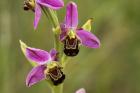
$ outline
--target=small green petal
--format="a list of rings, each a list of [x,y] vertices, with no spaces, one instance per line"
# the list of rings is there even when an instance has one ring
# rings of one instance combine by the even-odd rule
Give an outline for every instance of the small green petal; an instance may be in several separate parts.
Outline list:
[[[26,48],[28,47],[25,43],[20,40],[19,39],[21,49],[25,56]]]
[[[88,19],[86,23],[82,26],[83,29],[87,31],[91,31],[91,27],[93,20],[93,18],[89,18],[91,19]]]
[[[68,34],[70,38],[75,38],[75,31],[71,30],[70,30]]]

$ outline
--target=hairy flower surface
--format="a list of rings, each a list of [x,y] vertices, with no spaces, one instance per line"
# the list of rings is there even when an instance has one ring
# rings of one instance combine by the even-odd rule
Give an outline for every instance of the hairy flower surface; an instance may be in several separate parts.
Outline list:
[[[62,31],[60,35],[60,39],[64,44],[64,53],[68,56],[76,56],[78,54],[79,50],[79,44],[81,44],[87,47],[92,48],[99,48],[100,46],[100,40],[93,34],[89,31],[85,29],[81,28],[79,29],[77,28],[78,24],[78,16],[77,5],[73,2],[69,2],[67,6],[65,19],[63,24],[61,25],[61,29]]]
[[[47,8],[51,8],[52,9],[57,10],[63,7],[64,5],[64,4],[63,0],[26,0],[24,3],[24,10],[29,10],[30,9],[34,11],[35,12],[34,25],[34,29],[36,29],[42,14],[41,12],[41,8],[42,6]]]
[[[62,67],[59,65],[57,57],[58,52],[54,49],[53,49],[49,52],[47,52],[47,51],[35,48],[29,47],[24,43],[21,41],[20,40],[21,46],[21,48],[23,52],[27,59],[31,62],[36,63],[36,64],[33,68],[29,73],[26,79],[26,85],[29,87],[35,84],[40,81],[45,79],[49,79],[50,77],[50,79],[53,83],[55,85],[61,84],[64,81],[65,77],[65,76],[62,71]]]

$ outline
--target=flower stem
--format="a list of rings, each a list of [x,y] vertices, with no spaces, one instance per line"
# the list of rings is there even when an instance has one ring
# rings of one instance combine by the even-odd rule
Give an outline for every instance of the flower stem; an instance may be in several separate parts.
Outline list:
[[[59,36],[61,31],[60,26],[57,15],[55,11],[49,8],[43,8],[42,6],[42,9],[47,17],[49,19],[53,26],[54,36],[55,40],[54,38],[55,44],[55,48],[59,53],[58,58],[59,56],[60,62],[61,60],[61,43],[59,39]],[[52,90],[52,93],[63,93],[63,84],[61,84],[57,86],[52,85],[50,86]]]
[[[52,21],[54,28],[58,28],[56,27],[60,25],[59,24],[58,18],[55,11],[49,8],[46,8],[46,10],[48,13]]]
[[[53,86],[52,89],[53,90],[52,93],[63,93],[63,84],[61,84],[57,86]]]
[[[61,32],[59,23],[57,15],[55,11],[49,8],[42,8],[45,14],[51,22],[53,26],[54,31],[55,45],[54,45],[56,50],[60,52],[61,51],[60,48],[61,42],[60,44],[59,38],[60,32]]]
[[[53,26],[54,36],[55,45],[54,43],[55,48],[59,53],[58,58],[59,56],[60,62],[62,65],[63,66],[65,66],[65,62],[66,60],[64,59],[67,59],[67,55],[66,57],[65,54],[62,52],[61,47],[61,43],[59,39],[59,36],[61,32],[60,26],[57,15],[56,11],[53,10],[49,8],[43,8],[43,10],[46,15],[46,17],[47,15]]]

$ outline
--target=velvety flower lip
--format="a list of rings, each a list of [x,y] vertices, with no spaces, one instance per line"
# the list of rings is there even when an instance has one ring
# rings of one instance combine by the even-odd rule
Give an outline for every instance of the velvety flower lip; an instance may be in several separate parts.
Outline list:
[[[82,88],[78,90],[77,89],[76,93],[86,93],[85,89],[83,88]]]
[[[26,86],[30,87],[35,84],[42,80],[46,79],[45,78],[44,70],[46,69],[46,66],[42,65],[35,67],[31,70],[27,76],[26,81]]]
[[[38,24],[41,17],[41,13],[42,15],[41,10],[41,6],[42,6],[56,10],[57,10],[63,7],[64,5],[64,4],[63,0],[36,0],[35,11],[34,25],[34,29],[36,29]]]

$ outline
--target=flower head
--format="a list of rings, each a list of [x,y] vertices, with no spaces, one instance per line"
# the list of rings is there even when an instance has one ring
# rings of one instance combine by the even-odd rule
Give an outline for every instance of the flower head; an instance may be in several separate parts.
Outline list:
[[[24,3],[24,10],[33,10],[35,12],[34,25],[34,29],[36,29],[39,21],[41,17],[42,13],[41,14],[41,9],[42,5],[44,7],[50,8],[56,10],[57,10],[63,7],[64,5],[64,4],[63,0],[26,0]]]
[[[57,56],[58,52],[54,49],[53,49],[49,52],[47,52],[47,51],[35,48],[29,47],[24,43],[21,41],[20,40],[21,48],[22,50],[27,59],[31,62],[36,63],[36,64],[33,68],[29,73],[26,79],[26,85],[29,87],[33,85],[42,80],[46,79],[50,79],[53,83],[55,85],[61,84],[64,81],[65,77],[65,76],[62,71],[62,67],[59,65]]]
[[[99,48],[100,44],[100,40],[93,34],[86,29],[82,28],[79,29],[77,28],[78,24],[78,16],[77,5],[73,2],[69,2],[71,3],[68,3],[66,11],[66,15],[64,23],[61,25],[61,29],[62,31],[60,36],[60,40],[64,43],[64,53],[68,56],[76,56],[78,54],[79,50],[79,44],[81,44],[87,47],[92,48]]]

